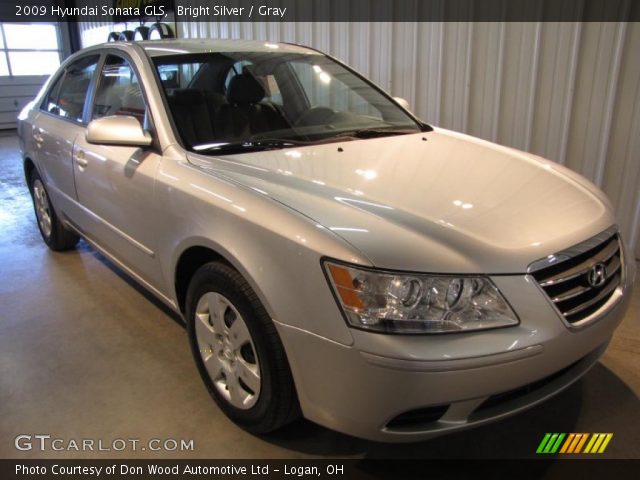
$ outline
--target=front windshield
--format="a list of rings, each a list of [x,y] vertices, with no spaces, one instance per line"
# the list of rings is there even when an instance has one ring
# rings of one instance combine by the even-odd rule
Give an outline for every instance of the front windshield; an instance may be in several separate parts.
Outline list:
[[[339,140],[420,132],[423,127],[390,99],[368,83],[328,57],[318,54],[267,52],[226,52],[222,53],[186,54],[155,58],[154,62],[176,127],[184,145],[190,150],[203,153],[222,154],[250,148],[257,149],[284,148],[295,145],[331,142]]]

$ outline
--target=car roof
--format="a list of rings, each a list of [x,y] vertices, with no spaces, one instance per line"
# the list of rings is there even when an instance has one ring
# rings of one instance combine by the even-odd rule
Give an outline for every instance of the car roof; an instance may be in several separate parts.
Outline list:
[[[224,52],[265,52],[302,53],[314,55],[320,55],[320,53],[312,49],[296,45],[284,43],[273,43],[264,41],[250,40],[227,40],[199,39],[168,39],[166,40],[149,40],[136,42],[136,44],[142,47],[150,57],[156,57],[169,55],[197,53]]]

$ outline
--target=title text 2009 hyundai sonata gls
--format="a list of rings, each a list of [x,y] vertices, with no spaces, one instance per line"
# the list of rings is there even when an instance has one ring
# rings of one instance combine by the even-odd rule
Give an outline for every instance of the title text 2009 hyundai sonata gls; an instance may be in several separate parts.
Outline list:
[[[174,41],[108,44],[84,50],[70,57],[20,116],[19,131],[26,175],[43,239],[54,251],[72,248],[81,235],[184,318],[197,368],[214,400],[233,421],[252,432],[263,433],[283,426],[300,415],[330,428],[365,438],[386,441],[416,440],[496,420],[547,399],[583,375],[601,356],[624,313],[635,273],[607,198],[587,180],[552,162],[522,152],[424,124],[390,96],[340,62],[317,51],[293,45],[237,41]]]

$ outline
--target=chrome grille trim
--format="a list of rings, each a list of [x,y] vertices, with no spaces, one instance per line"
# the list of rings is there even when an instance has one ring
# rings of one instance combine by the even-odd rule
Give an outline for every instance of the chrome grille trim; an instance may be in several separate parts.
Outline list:
[[[577,265],[567,270],[557,274],[540,282],[541,286],[544,287],[564,282],[578,277],[585,274],[597,263],[602,263],[606,262],[619,252],[619,243],[615,242],[609,242],[605,248],[592,257],[586,259]]]
[[[532,263],[528,271],[548,298],[568,326],[577,327],[586,325],[614,306],[622,296],[623,274],[622,247],[616,227],[612,227],[580,244]],[[604,275],[600,272],[601,285],[594,286],[588,278],[592,268],[599,264],[604,265]]]
[[[574,246],[554,254],[535,261],[530,264],[527,270],[528,273],[533,273],[539,270],[566,260],[592,249],[605,241],[618,232],[618,227],[614,225],[591,238]]]
[[[564,317],[570,317],[579,313],[594,305],[600,301],[609,297],[618,286],[620,282],[619,276],[611,282],[594,297],[587,301],[563,313]]]

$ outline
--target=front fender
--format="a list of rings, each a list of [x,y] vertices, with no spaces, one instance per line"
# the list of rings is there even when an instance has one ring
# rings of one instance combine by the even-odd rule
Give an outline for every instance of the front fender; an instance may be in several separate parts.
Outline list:
[[[354,263],[369,265],[365,258],[329,230],[263,194],[231,183],[183,161],[162,163],[156,186],[157,203],[162,213],[158,253],[169,292],[177,299],[174,280],[180,255],[192,246],[207,247],[224,258],[240,272],[252,287],[272,318],[281,323],[295,327],[346,345],[353,344],[351,334],[333,297],[322,271],[320,260],[324,255]]]

